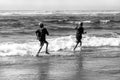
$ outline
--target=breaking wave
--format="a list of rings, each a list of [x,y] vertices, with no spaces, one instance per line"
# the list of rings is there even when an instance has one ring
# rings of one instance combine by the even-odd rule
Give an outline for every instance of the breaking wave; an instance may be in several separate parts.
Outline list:
[[[70,10],[65,10],[61,11],[63,10],[57,11],[46,11],[32,10],[22,10],[16,11],[18,10],[11,10],[9,11],[5,10],[7,11],[0,11],[0,15],[4,16],[11,15],[32,15],[45,14],[43,15],[48,14],[76,14],[74,15],[79,14],[83,14],[96,15],[100,13],[103,14],[114,14],[114,15],[120,12],[118,11],[83,11],[75,10],[77,11],[73,10],[74,11]]]
[[[35,56],[39,48],[39,43],[37,40],[35,41],[23,43],[21,42],[22,43],[12,42],[6,42],[0,43],[0,56],[11,56],[18,55],[23,56],[28,55]],[[52,54],[57,55],[71,55],[71,53],[63,54],[62,53],[62,51],[66,51],[67,52],[72,51],[76,43],[75,36],[74,38],[71,34],[70,36],[61,37],[50,39],[48,40],[49,44],[49,50],[51,53]],[[103,47],[108,46],[120,46],[120,36],[115,37],[111,37],[107,38],[108,37],[101,37],[91,36],[85,35],[87,36],[83,36],[82,43],[83,41],[83,46],[86,47],[100,47],[105,46]],[[43,55],[44,54],[45,46],[44,46],[42,50]],[[79,50],[80,45],[79,47],[75,50]],[[61,52],[59,53],[56,52]]]

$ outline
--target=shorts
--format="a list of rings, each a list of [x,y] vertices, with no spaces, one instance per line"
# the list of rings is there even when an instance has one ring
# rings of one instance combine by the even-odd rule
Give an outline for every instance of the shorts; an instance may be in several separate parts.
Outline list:
[[[41,47],[44,43],[48,43],[46,40],[44,41],[40,41],[40,42]]]
[[[43,45],[44,43],[48,43],[45,38],[38,38],[39,42],[40,40],[40,45]]]
[[[76,35],[76,41],[77,43],[81,42],[82,36],[83,35]]]

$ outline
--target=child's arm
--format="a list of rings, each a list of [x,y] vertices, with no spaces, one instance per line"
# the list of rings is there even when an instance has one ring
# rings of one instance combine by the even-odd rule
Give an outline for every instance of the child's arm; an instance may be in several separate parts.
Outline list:
[[[88,33],[86,32],[82,33],[84,34]]]
[[[46,28],[46,34],[49,35],[49,33]]]
[[[38,36],[38,30],[34,33],[36,33],[36,36]]]
[[[78,25],[76,25],[75,29],[78,29]]]
[[[83,34],[84,34],[88,33],[84,31],[84,27],[83,29]]]
[[[35,32],[36,34],[37,39],[39,39],[38,34],[38,30]]]

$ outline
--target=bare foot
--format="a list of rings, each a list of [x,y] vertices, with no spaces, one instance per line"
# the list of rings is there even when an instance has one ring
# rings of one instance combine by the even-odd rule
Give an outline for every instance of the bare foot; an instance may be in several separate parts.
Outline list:
[[[36,57],[39,57],[39,55],[36,55]]]
[[[51,54],[48,52],[46,52],[46,54]]]

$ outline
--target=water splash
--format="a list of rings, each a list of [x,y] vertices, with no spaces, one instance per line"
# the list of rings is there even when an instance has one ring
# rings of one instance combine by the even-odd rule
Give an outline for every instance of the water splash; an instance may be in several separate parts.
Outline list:
[[[18,55],[22,56],[29,55],[35,56],[39,48],[39,43],[38,41],[34,41],[34,42],[21,43],[11,42],[6,42],[0,43],[0,56],[9,56]],[[72,51],[76,43],[75,37],[71,35],[69,36],[62,37],[51,39],[48,40],[49,44],[49,51],[51,52],[55,52],[52,54],[57,55],[68,55],[68,53],[64,54],[60,53],[56,53],[60,51],[65,51],[67,52]],[[110,46],[120,46],[120,39],[119,35],[118,37],[110,37],[108,38],[104,37],[88,36],[83,36],[82,43],[83,41],[83,46],[88,47],[95,47]],[[42,50],[43,54],[45,50],[45,45]],[[79,50],[80,45],[79,47],[78,45],[78,48],[75,50]],[[70,52],[69,54],[71,55]]]

